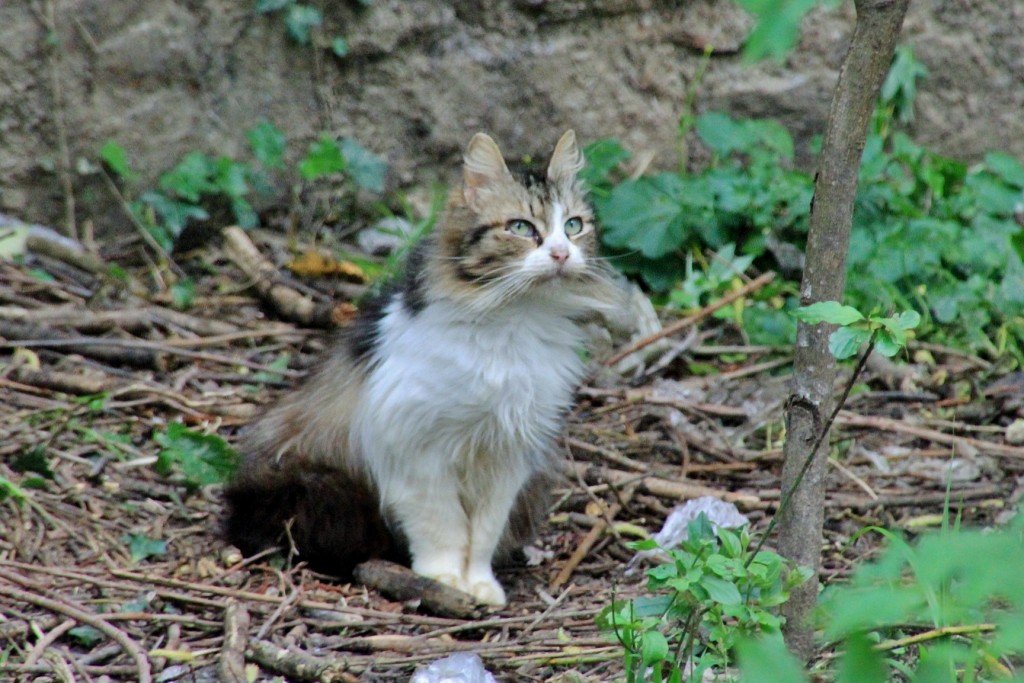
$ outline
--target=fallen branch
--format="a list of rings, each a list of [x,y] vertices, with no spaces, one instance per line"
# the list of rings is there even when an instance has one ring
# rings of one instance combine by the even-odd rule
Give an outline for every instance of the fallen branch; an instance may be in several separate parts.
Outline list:
[[[860,415],[846,411],[841,411],[836,421],[837,424],[849,427],[858,427],[895,432],[905,434],[930,441],[952,445],[961,445],[989,455],[1016,458],[1024,458],[1024,447],[1019,447],[950,434],[936,430],[918,426],[903,421],[877,416]]]
[[[420,600],[422,608],[431,613],[460,618],[472,618],[477,616],[477,610],[472,597],[466,593],[433,580],[416,574],[406,567],[382,560],[370,560],[357,566],[354,571],[355,580],[369,587],[375,588],[391,599],[399,601]]]
[[[152,329],[152,323],[148,311],[135,309],[103,311],[92,311],[70,306],[53,306],[41,308],[29,308],[17,306],[1,306],[0,311],[0,319],[10,321],[53,327],[70,327],[89,333],[104,332],[119,328],[137,335]]]
[[[13,374],[18,381],[32,386],[75,395],[87,395],[96,394],[118,388],[121,383],[106,375],[93,372],[83,373],[71,373],[47,369],[33,369],[22,366],[17,368]]]
[[[351,667],[346,658],[334,656],[329,659],[315,656],[300,650],[283,648],[264,640],[253,640],[246,651],[246,657],[267,669],[283,675],[291,680],[306,681],[318,681],[322,683],[344,683],[354,679],[348,672],[360,672],[362,668]]]
[[[832,493],[825,503],[826,507],[834,508],[871,509],[875,508],[916,507],[933,505],[944,506],[948,498],[950,505],[956,505],[963,501],[973,500],[1002,499],[1006,497],[1006,487],[998,484],[977,486],[967,489],[951,489],[948,494],[945,490],[905,494],[879,494],[876,498],[864,497],[841,493]]]
[[[247,683],[247,678],[245,672],[245,651],[247,643],[250,620],[249,614],[243,602],[232,599],[227,604],[224,617],[224,640],[221,650],[218,672],[221,683]]]
[[[638,481],[646,492],[656,496],[682,500],[687,500],[707,496],[711,496],[747,509],[764,507],[763,501],[759,497],[749,494],[723,491],[698,484],[669,480],[658,477],[594,466],[587,463],[569,463],[569,476],[579,475],[590,484],[606,482],[617,487]]]
[[[901,638],[888,640],[877,643],[872,647],[876,650],[881,651],[892,650],[948,636],[973,634],[991,632],[996,630],[996,625],[987,623],[959,626],[952,625],[935,628],[916,634]]]
[[[346,306],[331,303],[318,305],[311,299],[293,288],[281,283],[278,271],[259,251],[242,229],[236,226],[231,226],[223,229],[222,234],[224,238],[226,255],[237,265],[250,280],[261,298],[268,303],[284,318],[304,325],[320,327],[333,327],[343,322],[352,315]]]
[[[167,369],[167,362],[163,354],[153,349],[143,347],[137,343],[128,345],[126,340],[74,336],[63,331],[32,324],[0,319],[0,337],[8,341],[3,348],[22,346],[39,346],[62,347],[72,352],[120,365],[149,368],[163,371]]]

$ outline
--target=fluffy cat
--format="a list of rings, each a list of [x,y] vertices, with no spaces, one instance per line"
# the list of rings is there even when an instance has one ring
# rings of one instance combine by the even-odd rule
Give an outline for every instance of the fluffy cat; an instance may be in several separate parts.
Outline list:
[[[452,192],[440,228],[411,251],[402,280],[362,309],[360,317],[304,384],[267,412],[241,437],[242,465],[227,490],[229,538],[247,554],[289,541],[312,567],[342,575],[369,557],[409,558],[414,571],[470,593],[480,604],[503,605],[507,598],[492,569],[494,558],[525,543],[545,513],[546,475],[552,470],[553,444],[583,373],[581,319],[619,306],[619,291],[597,254],[595,219],[577,175],[584,163],[571,129],[560,138],[544,173],[511,174],[495,141],[479,132],[465,151],[462,186]]]

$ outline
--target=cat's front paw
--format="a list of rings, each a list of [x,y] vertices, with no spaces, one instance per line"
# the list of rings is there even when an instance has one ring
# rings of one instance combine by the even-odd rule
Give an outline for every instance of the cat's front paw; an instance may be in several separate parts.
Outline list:
[[[505,593],[501,585],[495,579],[487,579],[473,582],[469,588],[469,592],[476,600],[480,604],[492,606],[504,606],[507,602]]]

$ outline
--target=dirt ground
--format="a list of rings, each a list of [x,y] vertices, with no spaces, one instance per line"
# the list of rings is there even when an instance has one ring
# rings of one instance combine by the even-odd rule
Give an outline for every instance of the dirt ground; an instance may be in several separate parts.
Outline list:
[[[640,591],[641,579],[624,573],[636,527],[653,533],[680,500],[707,494],[734,502],[758,530],[764,528],[779,501],[783,407],[788,394],[789,350],[751,346],[725,322],[706,322],[677,334],[649,373],[625,377],[601,370],[582,389],[562,441],[568,465],[547,525],[525,564],[501,572],[510,597],[508,607],[460,618],[431,613],[417,600],[395,600],[361,584],[336,582],[273,556],[243,559],[217,535],[223,508],[217,484],[189,491],[178,474],[163,476],[155,469],[159,438],[174,420],[231,441],[253,415],[303,374],[330,336],[321,324],[346,320],[360,285],[323,278],[300,280],[283,267],[301,245],[254,234],[255,253],[219,242],[174,259],[197,283],[192,308],[177,311],[166,288],[169,270],[140,262],[132,240],[106,246],[102,258],[63,249],[51,238],[36,238],[21,263],[0,263],[0,480],[0,679],[16,681],[196,681],[235,680],[407,681],[416,667],[456,651],[475,651],[500,681],[610,681],[621,671],[621,649],[598,632],[593,619],[613,598]],[[910,365],[871,364],[836,423],[826,516],[824,581],[841,580],[854,563],[869,558],[879,542],[870,533],[851,543],[852,535],[869,523],[914,532],[937,523],[950,478],[952,507],[969,524],[995,524],[1020,497],[1023,448],[1007,441],[1007,426],[1020,416],[1024,386],[1019,374],[1002,374],[989,360],[915,342]]]

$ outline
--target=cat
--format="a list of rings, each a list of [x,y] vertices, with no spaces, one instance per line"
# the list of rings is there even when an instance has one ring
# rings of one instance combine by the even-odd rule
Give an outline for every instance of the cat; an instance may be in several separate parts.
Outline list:
[[[228,536],[246,555],[280,543],[289,543],[312,567],[341,576],[370,556],[410,561],[413,571],[467,592],[483,605],[502,606],[507,600],[491,563],[526,543],[547,511],[544,503],[554,464],[554,443],[584,372],[582,321],[621,306],[621,291],[599,256],[595,221],[579,173],[585,163],[571,129],[558,140],[545,173],[530,170],[513,176],[495,142],[484,133],[475,134],[464,153],[462,184],[451,193],[439,228],[410,251],[402,278],[361,309],[360,316],[305,383],[258,419],[239,440],[243,461],[226,491]]]

